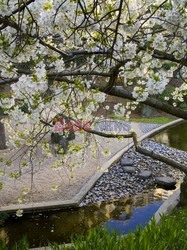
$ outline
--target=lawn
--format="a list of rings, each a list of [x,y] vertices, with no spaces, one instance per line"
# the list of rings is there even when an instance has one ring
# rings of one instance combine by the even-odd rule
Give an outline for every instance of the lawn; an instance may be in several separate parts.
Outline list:
[[[168,123],[175,120],[173,119],[175,118],[163,117],[154,117],[152,118],[131,118],[130,120],[131,122],[144,123],[149,123],[160,124],[164,124]]]
[[[133,118],[128,119],[132,122],[141,123],[145,123],[160,124],[165,124],[175,120],[174,118],[165,117],[161,116],[163,117],[159,117],[145,118],[138,117],[134,118]],[[113,115],[112,115],[108,118],[115,120],[126,120],[125,118],[121,117],[120,118]]]

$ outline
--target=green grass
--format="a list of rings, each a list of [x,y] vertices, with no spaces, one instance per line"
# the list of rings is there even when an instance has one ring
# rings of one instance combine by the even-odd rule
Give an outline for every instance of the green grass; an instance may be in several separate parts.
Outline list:
[[[69,249],[76,250],[187,250],[187,208],[182,210],[176,210],[168,216],[163,216],[161,219],[161,223],[157,225],[153,219],[144,229],[137,228],[135,232],[132,232],[124,236],[118,236],[114,231],[111,236],[107,231],[100,228],[96,229],[90,230],[86,236],[82,235],[75,237],[72,241],[71,248],[64,245],[60,245],[56,243],[53,243],[50,245],[52,250],[65,250]],[[0,244],[0,250],[6,250],[10,249],[13,250],[28,250],[29,248],[27,241],[24,239],[11,248],[4,244]]]
[[[173,118],[162,116],[157,117],[146,118],[140,117],[130,117],[129,121],[133,122],[150,123],[165,124],[169,122],[171,122],[175,120],[175,118]],[[120,121],[124,121],[127,119],[123,117],[118,117],[113,114],[112,114],[107,117],[109,119]]]
[[[0,250],[29,250],[30,248],[29,249],[29,244],[25,236],[24,238],[14,244],[11,248],[9,245],[8,247],[6,242],[2,242],[2,244],[0,241]]]
[[[187,209],[185,210],[177,211],[173,212],[170,216],[166,216],[162,217],[161,222],[158,226],[153,219],[142,231],[139,227],[135,232],[127,234],[126,236],[118,236],[114,231],[111,236],[106,230],[98,229],[91,230],[86,236],[77,236],[72,242],[72,250],[186,250],[187,248]],[[64,246],[60,246],[56,244],[52,244],[51,246],[53,250],[65,250],[70,249]]]
[[[144,118],[139,117],[137,118],[130,118],[131,123],[132,122],[141,123],[145,123],[160,124],[165,124],[175,120],[174,118],[164,117],[160,117]],[[118,118],[120,117],[116,117],[112,115],[108,118],[115,120],[126,120],[126,119],[122,117]]]
[[[173,119],[175,118],[161,117],[155,117],[153,118],[131,118],[130,120],[131,122],[144,123],[151,123],[160,124],[164,124],[168,123],[175,120]]]

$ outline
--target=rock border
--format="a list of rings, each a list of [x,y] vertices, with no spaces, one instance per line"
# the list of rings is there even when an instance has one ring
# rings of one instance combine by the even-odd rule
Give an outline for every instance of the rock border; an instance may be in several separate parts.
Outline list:
[[[134,145],[133,141],[131,143],[120,150],[109,160],[103,164],[102,168],[102,171],[98,172],[95,173],[90,179],[80,190],[71,200],[57,201],[41,202],[37,202],[30,204],[14,204],[6,206],[0,208],[0,212],[14,212],[18,210],[19,209],[23,209],[24,211],[45,210],[62,208],[73,207],[78,207],[81,202],[84,198],[86,194],[90,191],[97,181],[111,165],[118,161],[120,157]],[[158,133],[166,129],[186,122],[182,119],[178,119],[176,120],[171,122],[160,126],[160,127],[156,128],[149,132],[139,137],[138,140],[140,142],[145,139]]]

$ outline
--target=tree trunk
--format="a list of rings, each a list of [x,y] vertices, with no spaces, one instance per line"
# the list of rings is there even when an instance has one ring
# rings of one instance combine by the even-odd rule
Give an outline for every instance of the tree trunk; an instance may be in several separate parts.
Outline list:
[[[6,149],[7,147],[6,146],[6,142],[5,129],[4,125],[1,121],[1,117],[0,119],[0,150]]]

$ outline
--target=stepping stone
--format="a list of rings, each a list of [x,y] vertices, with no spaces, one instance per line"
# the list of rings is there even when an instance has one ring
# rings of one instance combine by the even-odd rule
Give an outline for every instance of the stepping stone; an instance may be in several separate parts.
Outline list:
[[[132,166],[133,165],[133,161],[131,159],[127,158],[121,158],[120,161],[121,166]]]
[[[160,185],[164,187],[169,187],[167,188],[172,187],[176,185],[176,180],[174,178],[168,177],[156,177],[155,180],[155,184]]]
[[[148,170],[143,170],[136,176],[142,179],[148,179],[152,176],[152,172]]]
[[[126,166],[128,167],[124,167],[123,171],[126,173],[135,173],[136,169],[137,168],[133,167],[129,166],[130,167]]]

